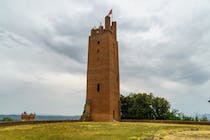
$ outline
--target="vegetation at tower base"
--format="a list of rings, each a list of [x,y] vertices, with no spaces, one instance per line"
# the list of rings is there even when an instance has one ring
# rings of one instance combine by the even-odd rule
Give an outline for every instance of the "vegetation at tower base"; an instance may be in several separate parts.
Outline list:
[[[124,119],[143,119],[166,120],[173,120],[192,121],[208,121],[207,117],[205,116],[203,116],[200,118],[197,116],[194,117],[188,116],[183,113],[182,113],[175,109],[171,110],[170,105],[170,103],[164,98],[159,97],[155,97],[152,93],[146,94],[148,93],[139,93],[137,94],[131,94],[127,96],[120,95],[122,96],[120,97],[121,103],[121,118]]]

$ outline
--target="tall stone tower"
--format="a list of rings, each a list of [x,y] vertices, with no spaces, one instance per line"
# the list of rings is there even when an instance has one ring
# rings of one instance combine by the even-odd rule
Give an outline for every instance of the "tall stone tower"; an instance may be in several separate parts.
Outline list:
[[[86,102],[85,109],[81,118],[82,120],[87,121],[115,121],[113,120],[120,121],[120,109],[119,76],[119,66],[118,53],[117,30],[117,25],[115,21],[110,22],[110,17],[108,14],[105,18],[105,28],[101,25],[97,28],[93,28],[89,37],[88,54],[87,77],[87,81]]]

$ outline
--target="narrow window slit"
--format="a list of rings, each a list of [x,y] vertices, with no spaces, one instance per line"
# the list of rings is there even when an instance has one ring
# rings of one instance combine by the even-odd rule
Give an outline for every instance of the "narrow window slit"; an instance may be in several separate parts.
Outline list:
[[[97,92],[100,92],[100,84],[98,82],[97,87]]]

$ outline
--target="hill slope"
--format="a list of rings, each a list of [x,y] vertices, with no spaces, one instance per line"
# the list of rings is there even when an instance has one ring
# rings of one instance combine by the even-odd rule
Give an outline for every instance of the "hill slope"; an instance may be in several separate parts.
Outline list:
[[[0,139],[4,140],[38,140],[36,139],[43,140],[67,140],[71,139],[76,140],[139,140],[144,139],[142,140],[149,139],[164,139],[166,136],[175,134],[179,132],[184,132],[186,131],[191,132],[191,131],[195,134],[198,132],[205,132],[205,135],[199,135],[199,138],[203,139],[207,136],[206,133],[210,132],[210,126],[188,125],[165,124],[143,123],[118,122],[110,122],[106,123],[98,122],[76,122],[72,123],[63,123],[43,124],[14,126],[6,127],[0,127]],[[185,134],[185,139],[187,136]]]

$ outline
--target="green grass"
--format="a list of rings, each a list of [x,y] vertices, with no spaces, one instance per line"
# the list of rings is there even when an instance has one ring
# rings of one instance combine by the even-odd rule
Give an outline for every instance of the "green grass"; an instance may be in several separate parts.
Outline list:
[[[4,127],[0,127],[0,140],[139,140],[153,137],[154,135],[158,139],[166,135],[171,134],[177,132],[186,131],[197,130],[210,131],[210,126],[188,125],[165,124],[145,123],[139,123],[117,122],[109,122],[111,123],[105,122],[106,123],[100,122],[75,122],[73,123],[60,123],[42,124],[26,125],[12,126]]]

